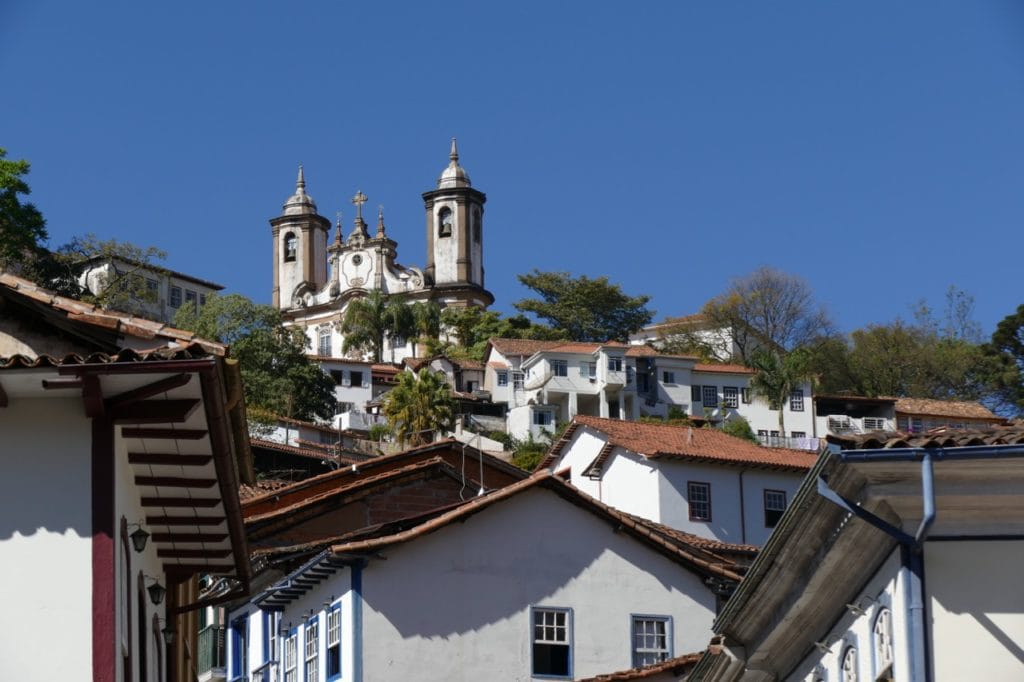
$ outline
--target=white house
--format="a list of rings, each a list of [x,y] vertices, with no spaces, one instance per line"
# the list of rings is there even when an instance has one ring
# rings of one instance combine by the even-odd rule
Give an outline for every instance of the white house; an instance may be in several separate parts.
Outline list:
[[[145,290],[151,300],[132,301],[134,306],[140,314],[157,321],[170,323],[181,306],[191,306],[196,309],[205,304],[208,296],[224,289],[222,285],[189,275],[153,265],[145,265],[124,259],[102,258],[96,257],[83,262],[78,279],[78,285],[95,294],[105,291],[108,286],[119,286],[121,281],[127,282],[131,280],[145,283]]]
[[[230,614],[229,678],[248,675],[250,680],[479,680],[575,679],[664,660],[704,648],[719,597],[717,593],[740,579],[730,562],[717,554],[659,531],[658,527],[608,508],[546,472],[461,504],[453,510],[379,534],[359,533],[325,550]]]
[[[5,616],[0,619],[10,635],[0,647],[0,668],[4,679],[71,679],[161,681],[184,673],[185,650],[195,651],[196,641],[189,610],[196,607],[195,575],[202,573],[231,577],[232,596],[244,595],[251,575],[239,505],[238,484],[252,479],[238,366],[226,360],[226,348],[156,322],[126,317],[54,295],[22,279],[0,273],[0,452],[5,476],[0,477],[0,580],[5,587]],[[123,349],[147,344],[150,350]],[[173,646],[165,635],[178,635]]]
[[[665,319],[661,322],[649,325],[629,336],[629,342],[634,345],[644,345],[663,349],[666,342],[685,341],[699,349],[703,357],[720,362],[733,362],[763,347],[757,333],[747,327],[738,330],[732,328],[715,326],[703,312],[690,315]]]
[[[705,538],[743,545],[763,545],[817,457],[810,452],[763,447],[713,429],[610,420],[578,415],[538,467],[567,472],[570,480],[578,489],[617,509]]]
[[[847,449],[822,458],[804,484],[771,539],[717,619],[715,644],[689,679],[694,681],[919,680],[1024,680],[1024,593],[1019,582],[1024,556],[1024,430],[1018,427],[978,432],[965,431],[939,437],[890,434],[853,437],[838,444]]]

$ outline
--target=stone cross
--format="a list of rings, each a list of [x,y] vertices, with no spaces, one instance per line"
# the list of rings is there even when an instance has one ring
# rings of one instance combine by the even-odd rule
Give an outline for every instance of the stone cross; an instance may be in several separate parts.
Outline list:
[[[362,218],[362,206],[368,199],[366,195],[360,191],[357,191],[356,195],[352,198],[351,202],[357,206],[357,218],[360,219]]]

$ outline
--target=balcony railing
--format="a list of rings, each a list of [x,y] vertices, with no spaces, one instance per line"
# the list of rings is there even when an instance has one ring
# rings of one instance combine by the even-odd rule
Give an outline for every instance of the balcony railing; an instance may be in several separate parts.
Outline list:
[[[252,672],[251,682],[278,682],[278,661],[269,661]]]
[[[813,451],[818,451],[822,439],[811,437],[796,438],[790,437],[759,435],[758,438],[762,445],[769,447]]]
[[[216,669],[224,670],[225,664],[225,626],[209,626],[202,629],[198,634],[198,648],[197,671],[200,674]]]

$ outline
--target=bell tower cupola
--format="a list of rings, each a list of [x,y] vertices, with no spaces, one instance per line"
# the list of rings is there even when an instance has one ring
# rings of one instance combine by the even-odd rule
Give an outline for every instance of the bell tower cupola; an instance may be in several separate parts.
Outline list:
[[[273,306],[283,309],[294,307],[296,299],[305,292],[316,292],[327,283],[327,243],[330,226],[330,221],[317,213],[316,202],[307,194],[303,168],[300,164],[295,192],[284,203],[281,215],[270,220],[273,240],[274,274],[274,286],[272,294]]]
[[[483,219],[486,194],[472,187],[469,175],[459,163],[459,155],[456,141],[453,137],[449,157],[449,164],[442,172],[437,182],[437,188],[423,194],[426,213],[427,262],[424,273],[429,283],[434,285],[438,298],[450,305],[489,305],[494,299],[484,288],[483,245]]]

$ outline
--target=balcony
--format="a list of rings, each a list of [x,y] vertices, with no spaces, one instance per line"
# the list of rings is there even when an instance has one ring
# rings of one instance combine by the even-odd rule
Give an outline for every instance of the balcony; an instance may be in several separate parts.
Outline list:
[[[836,434],[859,434],[877,431],[894,431],[894,424],[892,419],[884,417],[852,417],[845,415],[828,415],[827,420],[827,427],[829,432]]]
[[[269,661],[252,672],[251,682],[278,682],[279,678],[278,673],[278,661]]]
[[[795,438],[791,437],[773,436],[758,435],[758,439],[763,446],[788,449],[812,451],[817,452],[821,444],[821,439],[812,437]]]
[[[225,667],[225,626],[209,626],[200,630],[198,634],[198,655],[196,667],[200,679],[224,679],[226,674]]]

